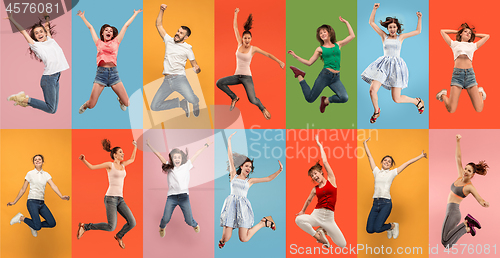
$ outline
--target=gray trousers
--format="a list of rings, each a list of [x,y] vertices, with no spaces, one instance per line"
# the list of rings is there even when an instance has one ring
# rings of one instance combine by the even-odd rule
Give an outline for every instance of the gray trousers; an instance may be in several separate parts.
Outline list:
[[[461,215],[459,207],[459,204],[453,203],[448,203],[447,205],[446,214],[442,229],[442,233],[441,242],[445,248],[451,248],[463,235],[467,233],[465,225],[461,221]]]
[[[124,235],[134,227],[136,226],[136,221],[131,211],[127,205],[124,201],[123,197],[115,196],[105,196],[104,200],[106,209],[107,219],[108,223],[99,223],[95,224],[91,223],[83,225],[85,230],[95,230],[114,231],[116,227],[117,221],[117,211],[123,217],[124,217],[127,222],[122,228],[116,235],[119,238],[123,238]]]

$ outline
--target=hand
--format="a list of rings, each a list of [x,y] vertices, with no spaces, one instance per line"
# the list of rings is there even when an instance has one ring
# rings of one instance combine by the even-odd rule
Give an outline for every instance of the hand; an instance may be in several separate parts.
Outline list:
[[[489,206],[489,202],[487,202],[485,201],[482,206],[488,208]]]
[[[340,15],[339,18],[339,20],[344,23],[347,23],[347,20],[343,19]]]
[[[62,196],[61,199],[66,200],[70,200],[70,196]]]
[[[138,9],[137,12],[134,8],[134,14],[136,15],[142,12],[143,10],[142,9]]]
[[[212,142],[207,141],[206,145],[207,147],[207,148],[214,143]]]
[[[283,166],[281,162],[278,160],[280,167],[280,169],[278,170],[282,171],[283,170]]]
[[[305,214],[305,212],[301,210],[299,213],[298,213],[294,215],[299,216]]]
[[[290,50],[288,51],[287,52],[287,53],[292,55],[294,57],[298,56],[293,52],[295,51]]]
[[[82,153],[79,157],[79,158],[81,161],[85,161],[85,157]]]
[[[285,66],[285,63],[279,60],[278,61],[278,62],[280,66],[281,69],[282,67],[282,70]]]
[[[364,143],[368,142],[369,141],[371,137],[367,138],[365,141],[364,139]]]
[[[237,131],[236,131],[228,137],[228,140],[232,138],[233,136],[234,135],[235,135]]]
[[[456,136],[456,140],[459,141],[461,140],[462,136],[458,134]]]
[[[50,15],[45,11],[46,12],[44,12],[40,14],[42,18],[43,17],[45,21],[45,17]]]
[[[421,18],[422,17],[422,13],[418,11],[417,13],[416,13],[418,18]]]
[[[192,67],[195,73],[197,74],[201,72],[201,70],[199,66],[198,65],[194,65],[196,66]]]
[[[134,146],[135,147],[137,147],[137,143],[134,139],[132,143]]]
[[[16,202],[11,202],[7,203],[7,206],[12,206],[16,204]]]
[[[375,3],[373,9],[378,9],[380,7],[380,3]]]
[[[150,145],[149,138],[146,140],[148,147]]]
[[[321,146],[322,146],[322,145],[319,140],[319,135],[318,133],[315,137],[315,139],[318,145]]]
[[[160,8],[161,10],[165,10],[167,7],[167,5],[165,4],[161,4]]]
[[[83,12],[79,10],[77,13],[77,16],[81,16],[79,17],[84,18],[85,12],[84,10]]]
[[[427,152],[426,154],[423,150],[421,155],[425,158],[427,159]]]
[[[235,10],[235,14],[238,14],[239,12],[239,8],[236,8]]]

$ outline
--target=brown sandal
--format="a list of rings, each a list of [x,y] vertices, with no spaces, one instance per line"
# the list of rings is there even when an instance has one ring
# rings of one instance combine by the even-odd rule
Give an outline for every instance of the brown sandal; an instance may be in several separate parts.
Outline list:
[[[237,101],[239,101],[239,97],[236,97],[234,100],[233,98],[230,106],[230,111],[232,111],[235,107]]]
[[[372,124],[376,122],[376,121],[380,115],[380,109],[379,107],[378,112],[373,112],[375,113],[371,116],[370,120],[370,124],[371,122]]]
[[[420,115],[421,114],[424,112],[425,108],[424,101],[422,99],[418,98],[415,99],[418,100],[418,104],[417,102],[416,106]]]
[[[265,221],[264,222],[266,227],[271,228],[274,232],[276,229],[276,223],[275,225],[273,218],[272,220],[272,216],[271,216],[264,217]],[[271,223],[269,227],[267,223],[269,222]]]

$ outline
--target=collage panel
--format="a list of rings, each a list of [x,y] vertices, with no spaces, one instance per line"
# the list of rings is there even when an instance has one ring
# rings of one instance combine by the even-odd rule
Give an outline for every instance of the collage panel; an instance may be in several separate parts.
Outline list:
[[[491,63],[500,57],[500,53],[494,49],[498,44],[495,39],[500,36],[495,23],[491,22],[491,17],[496,17],[498,12],[493,8],[488,8],[486,2],[482,4],[472,4],[467,1],[446,1],[430,1],[430,12],[439,14],[433,16],[430,24],[429,51],[429,68],[430,74],[429,97],[432,103],[432,111],[430,117],[430,129],[450,129],[454,128],[473,129],[498,129],[500,124],[497,120],[497,112],[500,108],[500,103],[494,100],[500,93],[500,89],[489,85],[496,85],[496,67]],[[467,35],[463,38],[459,35],[460,40],[466,42],[458,42],[457,33],[462,29],[462,25],[470,29],[463,29],[467,33],[472,27],[475,36]],[[472,118],[480,123],[466,123],[460,118]],[[464,12],[463,6],[468,6]],[[444,101],[439,103],[438,98]],[[481,88],[485,92],[481,94]],[[446,40],[450,40],[448,45]]]
[[[2,100],[0,105],[2,128],[7,129],[71,129],[72,61],[72,45],[71,12],[66,12],[59,1],[58,9],[54,4],[58,1],[44,1],[45,4],[38,5],[40,9],[51,13],[47,15],[28,12],[24,13],[20,11],[24,6],[19,7],[19,12],[12,11],[11,21],[7,19],[2,19],[0,27],[2,31],[1,44],[1,92]],[[6,10],[7,2],[0,7],[3,18],[7,18],[9,14]],[[47,18],[51,28],[47,34],[44,29]],[[19,28],[26,31],[26,37],[19,32]],[[33,36],[29,34],[34,25]],[[42,21],[41,26],[35,24]],[[35,31],[40,32],[35,37]]]
[[[262,129],[270,128],[275,129],[284,128],[286,119],[285,56],[286,31],[285,26],[285,0],[269,1],[261,0],[247,1],[215,0],[215,70],[214,91],[216,107],[215,114],[215,128],[220,129],[230,128],[239,129],[249,128]],[[249,25],[245,28],[247,21]],[[242,121],[237,123],[232,121]]]
[[[350,252],[351,247],[356,247],[357,239],[356,221],[357,215],[357,183],[356,174],[357,160],[356,156],[357,138],[356,130],[321,129],[317,130],[292,129],[287,131],[287,166],[294,168],[287,173],[287,234],[286,238],[287,244],[286,253],[287,257],[311,257],[321,255],[327,256],[337,254],[341,254],[351,257],[356,257],[356,253]],[[319,229],[325,229],[330,247],[317,243],[317,239],[321,239]]]
[[[101,130],[72,129],[72,158],[73,198],[71,242],[72,258],[93,256],[98,249],[99,256],[103,257],[120,255],[126,257],[141,257],[143,253],[143,157],[142,150],[137,150],[137,146],[142,146],[142,141],[137,142],[135,135],[142,134],[142,130]],[[121,249],[126,247],[127,252],[123,253]]]
[[[428,257],[428,250],[429,178],[428,167],[429,143],[428,130],[358,130],[358,181],[357,185],[358,193],[358,257],[368,257],[387,255],[395,257],[402,254],[423,257]]]
[[[80,1],[72,11],[73,18],[72,27],[72,47],[74,58],[72,64],[74,69],[72,84],[72,129],[142,129],[142,96],[143,36],[143,26],[142,1],[104,1],[92,0],[90,1]]]
[[[355,129],[357,125],[356,116],[357,102],[356,79],[358,75],[356,70],[357,50],[357,24],[356,1],[323,1],[315,0],[306,2],[294,0],[287,2],[286,24],[287,28],[287,65],[296,71],[294,72],[287,68],[287,121],[286,128],[313,128],[317,129],[332,128]],[[330,39],[325,35],[325,40],[320,38],[318,29],[327,32],[324,28],[333,29]],[[333,46],[331,37],[334,33],[337,42]],[[330,103],[328,107],[321,105],[322,101]],[[324,50],[325,54],[319,56]],[[324,45],[320,44],[319,39]]]
[[[144,43],[143,90],[144,94],[142,110],[144,119],[141,127],[147,129],[182,129],[186,128],[199,129],[209,129],[213,128],[211,111],[214,101],[214,1],[183,1],[179,0],[171,1],[153,0],[155,1],[144,1]]]
[[[71,130],[18,130],[2,129],[1,194],[2,211],[1,222],[2,227],[1,250],[1,257],[30,257],[45,256],[65,258],[71,256],[71,213],[73,196],[72,192],[71,157]]]
[[[377,6],[373,1],[359,0],[357,8],[358,16],[358,75],[357,79],[358,87],[358,128],[403,129],[428,129],[429,104],[428,93],[429,57],[428,59],[429,12],[428,1],[411,0],[402,2],[394,0],[380,1]],[[384,26],[391,27],[391,35]]]
[[[246,130],[228,130],[215,130],[215,179],[214,186],[215,190],[214,205],[214,246],[219,246],[214,251],[215,257],[232,257],[237,253],[239,257],[285,257],[286,217],[285,213],[286,197],[286,153],[285,130],[258,130],[254,129]]]
[[[168,255],[186,257],[213,257],[214,249],[214,216],[214,162],[213,133],[212,129],[203,129],[179,130],[175,129],[165,130],[158,130],[154,129],[145,131],[143,135],[144,161],[144,257],[164,257],[167,249]],[[173,166],[167,168],[167,163]]]
[[[496,184],[499,180],[500,175],[495,170],[500,166],[498,158],[497,148],[500,142],[498,137],[500,130],[474,130],[452,129],[450,130],[430,130],[429,135],[431,156],[429,175],[429,250],[433,257],[458,256],[498,256],[497,246],[499,242],[495,234],[499,229],[498,216],[500,209],[498,205],[499,199]],[[488,165],[485,169],[483,164]],[[449,249],[444,248],[448,245]]]

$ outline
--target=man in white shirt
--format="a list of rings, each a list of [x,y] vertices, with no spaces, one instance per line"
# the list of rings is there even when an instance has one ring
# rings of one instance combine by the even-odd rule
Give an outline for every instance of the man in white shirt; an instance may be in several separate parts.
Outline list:
[[[191,46],[184,41],[191,35],[191,31],[187,26],[182,26],[178,30],[173,38],[167,34],[162,25],[162,18],[167,5],[163,4],[160,7],[160,11],[156,21],[156,27],[165,44],[164,71],[165,79],[155,95],[151,103],[151,110],[156,111],[167,110],[175,108],[182,108],[186,113],[187,118],[190,114],[190,108],[189,103],[193,104],[193,116],[199,117],[199,99],[194,93],[186,77],[185,70],[185,65],[188,58],[195,72],[197,73],[202,72],[196,61]],[[164,100],[175,91],[179,93],[185,98],[182,100],[176,99]]]

